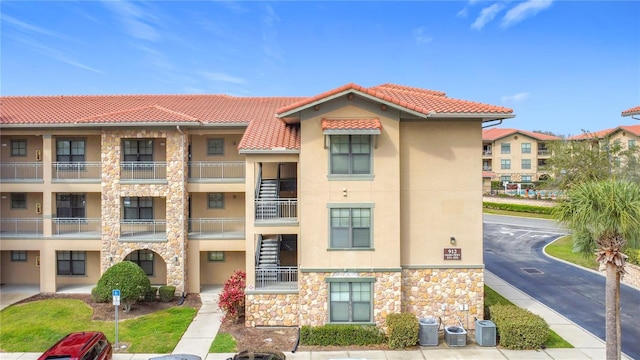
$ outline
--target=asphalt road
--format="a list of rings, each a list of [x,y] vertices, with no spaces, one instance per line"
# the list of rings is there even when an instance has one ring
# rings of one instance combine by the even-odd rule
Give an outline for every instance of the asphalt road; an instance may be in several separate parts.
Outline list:
[[[484,214],[484,258],[486,269],[535,299],[551,308],[600,338],[605,340],[605,277],[555,260],[544,255],[542,251],[544,246],[567,232],[554,222],[549,220],[509,217]],[[640,291],[621,283],[622,351],[632,358],[640,360]]]

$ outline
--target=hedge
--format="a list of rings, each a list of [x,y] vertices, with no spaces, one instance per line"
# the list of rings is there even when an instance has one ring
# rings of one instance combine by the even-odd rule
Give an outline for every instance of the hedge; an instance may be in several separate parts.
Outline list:
[[[513,349],[517,350],[526,349],[540,349],[549,336],[549,326],[545,320],[525,309],[520,308],[514,305],[493,305],[489,307],[489,315],[491,319],[495,324],[500,345],[507,349]]]
[[[383,331],[373,325],[329,324],[317,327],[305,326],[302,327],[300,333],[300,344],[314,346],[336,346],[365,345],[380,344],[386,341]]]
[[[173,300],[175,295],[175,286],[160,286],[158,290],[160,301],[165,302],[169,302]]]
[[[539,206],[530,205],[522,204],[498,203],[490,202],[483,202],[483,207],[489,209],[503,210],[517,212],[533,213],[542,214],[552,215],[553,211],[553,207]]]

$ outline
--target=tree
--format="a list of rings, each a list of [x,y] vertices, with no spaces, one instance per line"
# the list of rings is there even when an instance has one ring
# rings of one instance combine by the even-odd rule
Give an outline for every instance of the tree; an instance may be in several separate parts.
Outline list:
[[[124,312],[130,311],[131,305],[141,299],[150,288],[150,282],[143,269],[136,264],[130,261],[123,261],[112,266],[106,270],[99,280],[96,287],[96,292],[99,297],[106,298],[112,301],[112,291],[116,289],[120,290],[121,301],[124,305]]]
[[[606,356],[608,360],[618,359],[620,355],[620,342],[621,336],[619,326],[619,286],[620,276],[624,274],[624,267],[627,257],[623,252],[624,248],[640,246],[640,185],[636,182],[607,179],[605,180],[589,181],[578,184],[570,189],[567,198],[554,208],[554,214],[560,222],[566,224],[569,229],[573,230],[574,246],[583,252],[596,251],[596,259],[606,271],[605,299],[606,333]]]
[[[640,146],[629,148],[618,142],[610,141],[609,137],[599,138],[592,134],[586,133],[582,140],[566,140],[549,142],[548,147],[553,156],[548,159],[544,168],[550,175],[541,187],[555,189],[566,190],[578,184],[588,181],[597,181],[614,177],[621,180],[640,182]]]

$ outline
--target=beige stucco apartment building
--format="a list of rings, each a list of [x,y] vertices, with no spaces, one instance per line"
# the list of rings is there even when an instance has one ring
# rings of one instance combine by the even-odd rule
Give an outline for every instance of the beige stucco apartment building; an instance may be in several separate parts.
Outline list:
[[[389,313],[410,312],[420,317],[439,316],[447,323],[456,323],[459,317],[472,327],[474,317],[483,318],[482,173],[480,149],[483,143],[482,125],[514,116],[511,109],[450,98],[441,92],[390,84],[367,88],[351,83],[313,97],[237,97],[222,95],[36,96],[1,98],[0,231],[0,283],[5,284],[38,284],[42,292],[52,292],[71,284],[93,285],[108,267],[125,259],[139,263],[154,284],[175,285],[178,293],[197,293],[206,285],[221,284],[238,268],[247,272],[246,325],[251,326],[290,326],[335,323],[371,323],[381,325]]]
[[[482,167],[485,172],[492,172],[493,176],[491,180],[496,181],[514,183],[530,183],[542,180],[546,173],[544,167],[551,156],[551,152],[548,146],[549,142],[561,140],[560,137],[528,131],[509,128],[490,127],[482,130]]]

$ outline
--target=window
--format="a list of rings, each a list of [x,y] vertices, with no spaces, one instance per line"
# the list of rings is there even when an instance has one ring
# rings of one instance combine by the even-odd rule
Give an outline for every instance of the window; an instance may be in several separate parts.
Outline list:
[[[11,251],[11,261],[19,262],[23,262],[27,261],[27,251]]]
[[[57,251],[57,275],[85,275],[86,262],[85,257],[85,252],[69,251]]]
[[[11,143],[11,156],[26,156],[27,154],[27,142],[28,141],[20,139],[22,140],[12,140]]]
[[[372,282],[329,282],[329,302],[330,322],[372,322]]]
[[[501,169],[511,169],[511,160],[509,159],[502,159],[501,162]]]
[[[521,164],[521,168],[524,169],[531,169],[531,159],[522,159]]]
[[[153,140],[145,139],[143,140],[123,140],[124,156],[124,161],[135,162],[153,161]]]
[[[521,150],[522,154],[530,154],[531,152],[531,143],[522,143],[521,146]]]
[[[501,153],[504,154],[510,154],[510,144],[508,143],[502,143],[501,146]]]
[[[224,155],[224,139],[222,138],[214,138],[212,139],[208,139],[207,142],[207,155]]]
[[[27,194],[25,193],[11,193],[11,208],[14,209],[26,209],[27,207]]]
[[[142,268],[147,276],[154,276],[153,268],[154,270],[154,253],[150,250],[136,250],[129,254],[125,259],[125,260],[134,262],[135,263]]]
[[[153,219],[153,198],[149,197],[123,197],[124,213],[124,220]]]
[[[56,194],[56,200],[57,218],[85,218],[85,194]]]
[[[538,167],[543,167],[547,165],[547,159],[538,159]]]
[[[331,231],[330,236],[330,248],[371,248],[371,223],[372,221],[370,208],[332,208],[330,212]]]
[[[209,193],[208,196],[208,208],[211,209],[224,209],[224,194],[222,193]]]
[[[332,135],[330,138],[330,174],[347,174],[351,175],[356,174],[371,174],[371,135]]]
[[[511,176],[509,175],[504,175],[500,177],[500,181],[502,182],[507,181],[507,182],[511,182]]]
[[[57,140],[56,145],[56,162],[85,162],[85,140],[69,139],[66,140]]]
[[[631,139],[629,140],[628,141],[628,149],[634,149],[636,146],[636,140],[632,139]]]
[[[213,262],[224,262],[225,258],[224,256],[224,252],[220,251],[211,251],[209,252],[208,253],[208,261]]]
[[[521,181],[525,183],[530,183],[532,178],[531,177],[530,175],[523,175]]]

